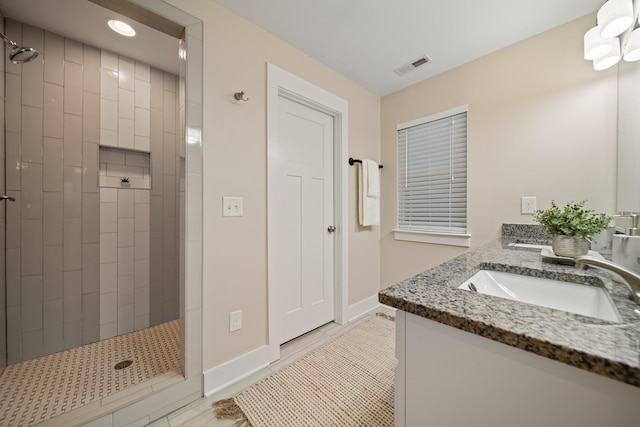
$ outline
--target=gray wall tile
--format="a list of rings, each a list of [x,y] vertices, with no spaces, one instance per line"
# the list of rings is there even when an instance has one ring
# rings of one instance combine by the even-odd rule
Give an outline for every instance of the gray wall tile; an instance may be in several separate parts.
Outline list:
[[[83,344],[95,342],[100,340],[100,296],[98,292],[83,295],[83,331],[82,329],[83,337]]]
[[[64,350],[63,341],[63,302],[62,298],[57,300],[49,301],[45,301],[43,306],[44,312],[44,354],[50,354]]]
[[[63,252],[63,246],[61,244],[56,246],[45,246],[43,253],[43,293],[44,301],[62,300],[64,296]]]
[[[44,81],[62,86],[64,82],[64,39],[62,36],[46,31],[44,43],[45,43],[46,60],[44,66]]]
[[[45,192],[50,191],[63,192],[63,138],[44,137],[43,175],[44,173],[43,189]]]
[[[31,332],[37,330],[42,330],[43,326],[43,289],[42,276],[29,276],[21,278],[21,322],[23,334],[27,332]]]
[[[37,331],[23,332],[22,337],[22,359],[28,360],[40,357],[44,355],[44,350],[43,333],[42,329]]]
[[[82,321],[71,323],[64,323],[64,349],[68,349],[81,346],[82,344],[82,328],[83,326]]]
[[[63,241],[64,271],[80,270],[82,266],[82,240],[81,236],[82,232],[82,219],[70,219],[64,218],[64,224]]]
[[[82,270],[76,270],[72,271],[64,271],[64,323],[67,324],[82,321],[83,317],[82,308]]]
[[[83,294],[98,293],[100,292],[100,254],[99,249],[100,247],[99,243],[89,243],[83,245],[82,274],[82,290]],[[87,311],[84,307],[82,311]]]
[[[43,203],[44,208],[43,213],[43,241],[45,246],[62,245],[63,243],[63,226],[64,222],[63,203],[63,192],[44,192]]]
[[[99,243],[100,233],[100,200],[99,193],[83,193],[82,202],[82,243]]]
[[[42,225],[42,221],[37,219],[26,219],[21,221],[21,276],[42,275]]]

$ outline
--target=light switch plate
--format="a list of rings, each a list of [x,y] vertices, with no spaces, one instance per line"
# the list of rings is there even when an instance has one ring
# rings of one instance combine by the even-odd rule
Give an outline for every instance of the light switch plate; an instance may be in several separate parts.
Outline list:
[[[223,197],[223,217],[243,217],[243,197]]]

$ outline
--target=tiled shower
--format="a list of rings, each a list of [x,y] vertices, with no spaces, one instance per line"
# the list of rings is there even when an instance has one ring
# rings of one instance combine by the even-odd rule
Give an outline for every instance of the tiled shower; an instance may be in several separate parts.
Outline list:
[[[6,249],[7,271],[7,353],[10,365],[178,318],[178,217],[182,147],[177,116],[177,77],[131,59],[118,56],[16,21],[6,20],[6,34],[17,43],[32,46],[43,54],[34,61],[20,66],[5,61],[6,189],[18,201],[7,204]]]

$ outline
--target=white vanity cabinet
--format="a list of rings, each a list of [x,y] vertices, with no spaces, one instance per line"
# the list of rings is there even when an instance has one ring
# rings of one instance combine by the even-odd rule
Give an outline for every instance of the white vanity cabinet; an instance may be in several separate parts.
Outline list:
[[[411,314],[398,309],[396,320],[396,353],[398,361],[395,377],[395,427],[451,426],[470,427],[636,427],[640,426],[640,388],[596,374]]]

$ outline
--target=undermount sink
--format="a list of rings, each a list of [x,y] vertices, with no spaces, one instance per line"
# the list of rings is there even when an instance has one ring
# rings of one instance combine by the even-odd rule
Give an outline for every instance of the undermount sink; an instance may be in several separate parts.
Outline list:
[[[621,318],[608,292],[604,289],[592,286],[502,272],[486,270],[481,270],[457,288],[469,291],[474,290],[479,293],[569,312],[613,322],[621,322]]]

